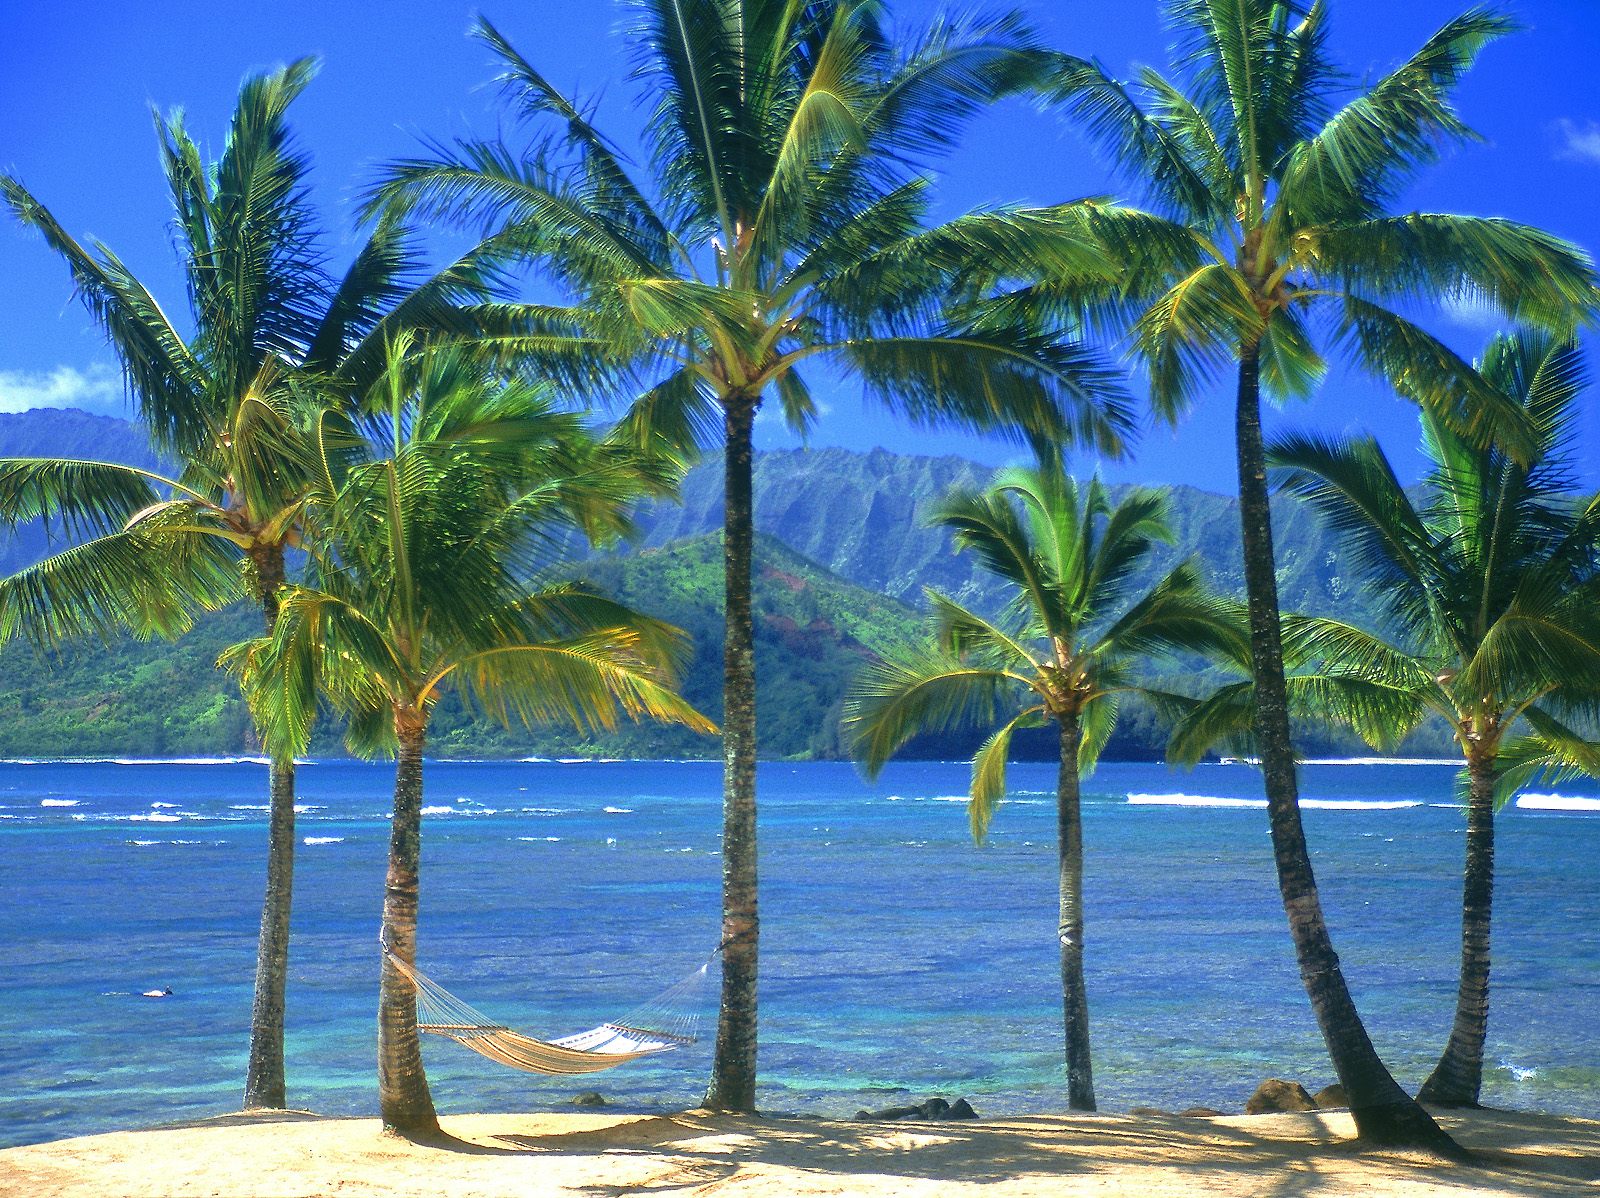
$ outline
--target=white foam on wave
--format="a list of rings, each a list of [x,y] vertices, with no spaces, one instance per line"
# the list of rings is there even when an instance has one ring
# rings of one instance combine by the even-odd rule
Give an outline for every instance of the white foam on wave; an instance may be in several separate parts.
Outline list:
[[[925,802],[960,803],[965,804],[970,801],[970,796],[965,794],[953,795],[936,795],[932,796],[918,795],[906,796],[894,794],[886,796],[886,801],[893,802],[904,801]]]
[[[132,822],[150,822],[171,823],[180,822],[183,816],[160,812],[153,812],[146,814],[135,814],[125,817]]]
[[[234,804],[228,809],[242,811],[266,811],[271,810],[269,806],[265,804]]]
[[[519,809],[521,813],[545,816],[553,816],[570,813],[572,809],[565,809],[545,807],[526,807]]]
[[[1444,766],[1460,769],[1461,763],[1459,759],[1415,757],[1396,758],[1369,756],[1365,757],[1335,758],[1318,758],[1304,759],[1299,763],[1303,765],[1330,766]]]
[[[1422,806],[1422,802],[1415,800],[1360,800],[1302,799],[1299,804],[1304,808],[1334,810],[1395,810],[1412,808]]]
[[[169,766],[208,766],[244,764],[265,765],[270,764],[269,759],[263,756],[230,756],[226,757],[133,758],[117,758],[103,759],[112,764],[130,766],[152,765]]]
[[[173,809],[179,805],[173,803],[158,801],[153,801],[150,806],[154,809]]]
[[[40,801],[40,807],[74,807],[80,805],[80,800],[72,799],[51,799],[47,798]]]
[[[521,836],[514,838],[518,841],[523,842],[553,843],[560,842],[563,838],[556,836],[547,836],[543,837],[527,836]]]
[[[1458,759],[1414,757],[1403,758],[1374,756],[1331,758],[1302,758],[1298,764],[1312,766],[1447,766],[1459,768],[1461,763]],[[1257,767],[1262,763],[1258,757],[1237,757],[1225,756],[1216,762],[1203,762],[1201,766],[1226,766],[1245,765]]]
[[[1583,796],[1569,796],[1554,794],[1525,793],[1517,797],[1516,806],[1521,809],[1543,811],[1582,812],[1600,812],[1600,798]]]
[[[1158,794],[1128,793],[1127,804],[1135,805],[1235,808],[1263,808],[1267,806],[1266,800],[1248,799],[1184,794],[1180,793]]]
[[[618,806],[606,806],[602,810],[607,813],[622,814],[634,813],[634,809],[626,808]]]
[[[302,843],[307,846],[343,843],[346,839],[343,837],[329,836],[309,836],[303,838]]]
[[[457,809],[450,805],[430,805],[422,808],[420,812],[421,815],[436,815],[453,814]]]
[[[1176,793],[1172,794],[1141,794],[1129,793],[1126,801],[1132,805],[1172,806],[1214,808],[1246,808],[1263,809],[1268,805],[1266,800]],[[1398,810],[1422,806],[1420,801],[1406,800],[1314,799],[1300,799],[1301,808],[1329,810]]]
[[[1501,1066],[1511,1073],[1515,1081],[1522,1082],[1532,1080],[1538,1076],[1538,1069],[1534,1067],[1520,1067],[1504,1060]]]

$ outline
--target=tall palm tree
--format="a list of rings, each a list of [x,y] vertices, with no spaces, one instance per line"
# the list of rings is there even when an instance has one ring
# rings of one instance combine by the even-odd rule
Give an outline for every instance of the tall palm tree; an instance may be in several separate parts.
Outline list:
[[[1384,637],[1331,620],[1309,621],[1298,636],[1316,651],[1352,659],[1377,680],[1411,696],[1416,719],[1430,711],[1447,721],[1463,753],[1467,823],[1459,990],[1452,1031],[1441,1059],[1418,1094],[1421,1100],[1449,1106],[1478,1105],[1488,1015],[1495,811],[1532,777],[1600,776],[1600,745],[1572,728],[1573,716],[1592,729],[1600,699],[1600,495],[1577,497],[1570,469],[1572,423],[1586,382],[1578,348],[1541,335],[1524,333],[1494,339],[1481,360],[1482,379],[1527,414],[1537,451],[1524,463],[1500,448],[1481,448],[1429,412],[1423,414],[1424,445],[1432,466],[1422,494],[1407,493],[1380,447],[1370,438],[1336,441],[1303,435],[1275,442],[1270,455],[1287,490],[1308,500],[1342,536],[1352,552],[1352,566],[1373,582],[1387,619]]]
[[[1590,260],[1576,248],[1542,231],[1506,220],[1393,210],[1406,185],[1447,146],[1472,136],[1451,103],[1455,87],[1485,45],[1512,28],[1507,19],[1481,7],[1449,22],[1398,68],[1367,86],[1350,88],[1328,53],[1325,0],[1169,0],[1166,10],[1177,37],[1172,78],[1147,70],[1133,85],[1117,80],[1092,60],[1065,58],[1053,86],[1062,106],[1099,140],[1165,219],[1169,237],[1129,244],[1122,287],[1106,296],[1101,316],[1131,318],[1136,353],[1148,372],[1153,406],[1166,419],[1177,420],[1206,384],[1228,367],[1236,374],[1236,449],[1257,727],[1278,879],[1304,985],[1362,1137],[1377,1142],[1432,1145],[1458,1151],[1390,1076],[1372,1046],[1347,989],[1322,911],[1300,818],[1285,685],[1261,424],[1261,395],[1290,399],[1310,392],[1325,371],[1313,334],[1327,334],[1374,374],[1406,384],[1409,395],[1480,444],[1492,433],[1525,461],[1534,445],[1516,407],[1406,314],[1417,306],[1467,294],[1522,322],[1559,328],[1589,317],[1597,295]],[[1067,281],[1067,308],[1081,304],[1079,281]],[[1188,240],[1181,255],[1169,254],[1180,234]]]
[[[590,729],[614,728],[618,712],[679,722],[705,732],[716,729],[672,690],[672,672],[683,645],[677,631],[576,586],[529,582],[548,573],[570,530],[618,531],[621,507],[638,495],[639,480],[616,456],[585,440],[579,418],[556,410],[545,387],[524,383],[496,384],[458,347],[393,360],[376,397],[370,426],[383,456],[352,464],[328,457],[310,517],[320,534],[306,584],[284,588],[274,634],[232,650],[228,664],[239,673],[275,757],[289,758],[306,748],[320,697],[348,719],[347,743],[357,754],[397,756],[390,849],[383,908],[383,944],[409,966],[415,964],[424,752],[431,712],[450,689],[501,721],[535,725],[559,720]],[[438,1131],[418,1043],[414,985],[385,957],[379,999],[379,1095],[384,1125],[410,1135]]]
[[[1142,692],[1130,668],[1139,657],[1165,651],[1211,651],[1218,642],[1243,640],[1218,601],[1207,595],[1192,564],[1182,563],[1141,594],[1136,578],[1155,543],[1171,541],[1164,493],[1135,489],[1115,504],[1097,478],[1082,490],[1056,465],[1002,472],[984,492],[957,491],[938,508],[933,521],[953,531],[956,548],[976,554],[986,569],[1016,590],[1003,618],[991,621],[930,590],[937,632],[934,643],[884,659],[863,673],[847,702],[845,726],[869,775],[875,776],[897,750],[918,733],[1008,717],[973,757],[969,811],[974,838],[981,842],[1005,790],[1005,766],[1016,730],[1055,722],[1059,739],[1058,809],[1059,943],[1069,1107],[1095,1110],[1084,965],[1080,775],[1093,769],[1116,723],[1119,697]]]
[[[301,539],[300,511],[314,450],[298,442],[320,403],[349,404],[385,367],[385,343],[406,328],[427,328],[494,341],[506,351],[537,345],[537,319],[519,305],[491,304],[482,258],[471,254],[428,276],[413,240],[398,221],[380,221],[341,277],[329,274],[308,189],[308,163],[288,126],[288,108],[314,77],[315,63],[304,59],[243,82],[221,156],[208,166],[179,113],[157,120],[162,165],[171,194],[177,251],[187,284],[188,329],[173,319],[115,252],[100,242],[85,248],[18,179],[0,175],[0,199],[65,262],[80,298],[119,356],[136,411],[156,444],[177,466],[172,478],[101,463],[17,459],[0,463],[19,505],[2,513],[12,521],[45,512],[64,516],[76,531],[105,534],[72,556],[35,568],[18,585],[34,590],[23,608],[54,624],[46,639],[109,626],[126,626],[127,594],[163,569],[165,549],[133,569],[125,558],[149,539],[152,517],[163,523],[162,546],[184,534],[225,545],[243,567],[243,588],[273,627],[287,551]],[[283,1035],[294,839],[294,768],[284,759],[271,765],[267,875],[260,930],[245,1096],[246,1107],[286,1106]],[[213,599],[235,597],[226,586]]]
[[[751,613],[752,427],[762,403],[775,402],[790,427],[806,429],[817,410],[804,376],[816,364],[857,377],[870,397],[917,424],[1026,429],[1034,435],[1120,451],[1131,424],[1117,373],[1084,347],[977,303],[999,278],[1084,277],[1105,287],[1115,268],[1094,222],[1112,210],[1097,204],[975,213],[929,228],[930,180],[917,164],[947,147],[965,116],[1034,77],[1044,60],[1014,14],[935,23],[919,36],[900,36],[882,25],[880,5],[862,0],[638,0],[631,37],[646,112],[647,181],[639,182],[621,150],[591,123],[591,111],[563,95],[486,21],[477,30],[498,56],[516,114],[537,131],[529,148],[473,140],[435,148],[431,158],[395,164],[373,204],[424,210],[512,242],[565,300],[573,344],[594,348],[643,386],[627,422],[644,445],[721,444],[725,469],[724,831],[722,998],[708,1106],[741,1112],[755,1109],[758,939],[753,622]]]

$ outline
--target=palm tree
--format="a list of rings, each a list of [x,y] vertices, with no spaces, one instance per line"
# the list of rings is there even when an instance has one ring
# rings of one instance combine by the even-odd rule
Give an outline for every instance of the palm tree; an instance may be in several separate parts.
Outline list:
[[[1060,757],[1058,781],[1059,941],[1069,1105],[1073,1110],[1095,1110],[1083,959],[1081,775],[1092,770],[1116,723],[1119,697],[1143,692],[1130,671],[1133,660],[1156,651],[1210,651],[1216,642],[1243,639],[1202,586],[1192,563],[1182,563],[1141,594],[1136,579],[1156,542],[1170,542],[1164,493],[1135,489],[1115,504],[1097,478],[1082,493],[1057,465],[1003,471],[985,492],[956,492],[939,507],[933,519],[953,532],[956,548],[976,553],[986,569],[1016,589],[1005,617],[991,621],[930,590],[937,629],[935,643],[882,660],[863,674],[847,702],[845,726],[869,775],[874,777],[897,750],[918,733],[1008,716],[973,757],[969,810],[974,838],[981,842],[1005,790],[1005,765],[1016,730],[1056,723]]]
[[[533,584],[528,579],[548,573],[571,528],[613,533],[624,526],[619,509],[638,494],[640,483],[624,462],[585,439],[579,419],[554,408],[547,388],[529,383],[494,384],[464,350],[456,346],[407,359],[397,352],[372,404],[371,430],[385,455],[353,464],[327,458],[310,517],[321,533],[306,584],[284,588],[275,633],[232,650],[228,665],[238,671],[275,757],[290,758],[307,746],[320,697],[348,720],[347,743],[355,753],[397,756],[393,819],[383,912],[383,944],[410,967],[415,962],[424,752],[431,713],[450,689],[501,721],[536,725],[560,720],[587,729],[613,729],[618,713],[671,720],[711,733],[716,728],[673,692],[672,671],[682,648],[677,631],[573,585]],[[384,1126],[411,1135],[438,1131],[420,1052],[413,983],[385,957],[379,998],[379,1094]]]
[[[1308,500],[1346,540],[1354,567],[1370,580],[1388,618],[1385,637],[1330,620],[1309,621],[1298,634],[1313,650],[1350,659],[1378,681],[1410,695],[1415,715],[1395,728],[1403,734],[1427,711],[1446,720],[1463,752],[1467,824],[1459,991],[1449,1044],[1417,1097],[1444,1106],[1477,1106],[1488,1015],[1495,811],[1533,777],[1600,776],[1600,746],[1573,729],[1572,716],[1592,726],[1600,696],[1600,495],[1578,498],[1569,469],[1572,424],[1586,380],[1577,347],[1527,331],[1493,340],[1478,366],[1484,381],[1525,412],[1536,437],[1536,452],[1524,463],[1502,449],[1479,447],[1428,411],[1423,414],[1424,445],[1432,465],[1423,494],[1409,494],[1372,438],[1336,441],[1303,435],[1275,442],[1270,454],[1287,490]]]
[[[500,59],[512,103],[538,135],[525,152],[499,142],[463,141],[393,167],[373,204],[425,211],[512,242],[570,304],[565,319],[573,338],[644,384],[626,420],[644,446],[722,445],[725,477],[725,537],[723,978],[709,1107],[748,1112],[755,1104],[758,929],[755,779],[756,733],[751,583],[753,422],[763,403],[775,401],[790,427],[806,429],[818,411],[803,375],[817,363],[859,378],[868,396],[918,424],[1017,429],[1118,452],[1131,426],[1117,374],[1083,346],[976,303],[1000,278],[1091,278],[1104,287],[1114,268],[1094,221],[1112,210],[1094,203],[966,215],[929,228],[929,180],[916,163],[945,148],[970,112],[1035,77],[1043,59],[1016,15],[938,22],[918,37],[899,37],[880,23],[880,6],[860,0],[641,0],[630,36],[647,113],[646,152],[654,177],[642,184],[585,107],[562,95],[485,20],[476,30]]]
[[[1304,985],[1363,1139],[1457,1149],[1392,1079],[1371,1044],[1347,989],[1320,905],[1300,817],[1284,675],[1260,413],[1262,389],[1275,398],[1300,397],[1313,389],[1325,370],[1312,336],[1324,331],[1377,376],[1406,384],[1407,393],[1477,444],[1496,434],[1523,461],[1534,448],[1519,411],[1446,346],[1405,315],[1413,307],[1465,294],[1521,321],[1560,329],[1590,316],[1596,301],[1595,275],[1584,253],[1547,233],[1506,220],[1392,210],[1405,185],[1446,146],[1472,136],[1452,105],[1453,90],[1484,46],[1512,28],[1505,17],[1477,8],[1448,23],[1397,69],[1367,86],[1350,89],[1328,54],[1325,0],[1168,0],[1168,15],[1178,39],[1172,80],[1147,70],[1134,85],[1116,80],[1091,60],[1064,58],[1055,83],[1056,96],[1154,203],[1170,235],[1127,245],[1123,286],[1105,297],[1100,317],[1131,317],[1135,349],[1148,373],[1153,406],[1164,419],[1177,420],[1208,381],[1230,366],[1236,373],[1236,449],[1257,729],[1279,883]],[[1078,280],[1062,286],[1069,311],[1082,304]]]
[[[307,58],[243,82],[222,156],[207,167],[179,112],[157,121],[162,165],[172,196],[177,250],[187,283],[190,331],[186,334],[110,247],[85,247],[15,178],[0,175],[0,199],[66,263],[79,296],[118,354],[137,411],[156,445],[179,465],[173,478],[103,463],[38,460],[0,461],[14,505],[0,514],[12,522],[45,513],[64,517],[73,531],[103,534],[88,546],[30,570],[14,584],[31,595],[17,606],[44,621],[34,635],[46,641],[129,624],[141,602],[129,597],[162,571],[173,537],[199,537],[213,548],[184,551],[196,563],[221,546],[242,565],[244,593],[261,607],[268,631],[274,624],[287,549],[299,543],[307,465],[316,454],[299,440],[305,429],[318,428],[317,405],[349,403],[384,369],[386,342],[407,328],[430,328],[498,343],[505,352],[537,344],[536,322],[521,306],[489,303],[482,260],[470,254],[431,276],[421,273],[418,249],[398,221],[380,221],[341,277],[328,275],[307,187],[308,164],[287,123],[287,110],[313,78],[316,64]],[[267,877],[261,918],[245,1106],[285,1107],[283,1036],[294,840],[294,763],[282,759],[271,766]],[[133,566],[128,556],[150,540],[153,519],[161,523],[160,549]],[[236,596],[237,587],[218,582],[209,601],[190,594],[189,605],[215,606]]]

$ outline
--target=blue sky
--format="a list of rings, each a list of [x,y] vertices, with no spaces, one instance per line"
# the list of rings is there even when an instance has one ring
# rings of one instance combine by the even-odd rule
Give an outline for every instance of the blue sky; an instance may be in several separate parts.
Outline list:
[[[420,137],[493,132],[499,125],[487,51],[463,35],[475,9],[460,0],[403,0],[363,5],[290,0],[268,5],[145,0],[135,3],[13,6],[0,47],[0,166],[17,174],[81,238],[98,237],[118,251],[170,309],[182,309],[181,283],[169,250],[165,193],[157,162],[149,109],[182,106],[203,143],[216,150],[240,79],[252,70],[310,53],[323,59],[321,75],[297,106],[295,124],[315,163],[316,196],[343,253],[352,252],[353,200],[383,160],[415,152]],[[1485,141],[1454,152],[1419,180],[1403,207],[1504,216],[1541,225],[1592,250],[1600,245],[1600,4],[1592,0],[1524,0],[1510,8],[1528,29],[1488,50],[1459,93],[1463,112]],[[125,409],[113,357],[71,295],[64,270],[36,238],[7,223],[0,234],[0,410],[65,404],[121,414]],[[940,176],[940,204],[947,213],[995,203],[1042,202],[1117,191],[1100,162],[1060,117],[1017,104],[1003,106],[977,121]],[[556,82],[601,100],[601,120],[626,142],[640,122],[627,77],[624,10],[610,0],[486,0],[481,9]],[[1023,3],[1054,46],[1103,59],[1117,73],[1166,58],[1158,0],[1035,0]],[[1335,53],[1357,78],[1385,71],[1466,5],[1460,0],[1331,0]],[[1103,466],[1116,479],[1187,483],[1232,491],[1231,414],[1222,390],[1177,430],[1148,429],[1132,461]],[[1335,369],[1318,398],[1274,416],[1274,422],[1348,431],[1375,430],[1403,466],[1416,467],[1413,410],[1373,384]],[[850,387],[813,380],[827,409],[810,442],[1006,460],[1009,448],[973,438],[916,432],[861,405]],[[1600,487],[1600,403],[1588,402],[1580,427],[1584,482]],[[1474,313],[1440,312],[1429,324],[1468,351],[1491,331]],[[911,27],[941,7],[926,0],[891,0],[890,10]],[[766,447],[795,443],[777,421],[767,420],[758,434]]]

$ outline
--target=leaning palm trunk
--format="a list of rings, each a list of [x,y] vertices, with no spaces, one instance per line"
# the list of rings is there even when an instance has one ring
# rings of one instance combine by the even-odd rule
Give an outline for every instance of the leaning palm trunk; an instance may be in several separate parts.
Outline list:
[[[1236,428],[1243,556],[1256,701],[1256,738],[1264,775],[1272,841],[1281,894],[1297,954],[1302,981],[1361,1138],[1372,1142],[1427,1146],[1457,1156],[1461,1150],[1397,1084],[1376,1053],[1345,983],[1322,911],[1300,816],[1294,753],[1291,740],[1260,409],[1260,343],[1241,345]]]
[[[380,982],[378,1055],[380,1111],[385,1128],[410,1135],[438,1132],[437,1118],[423,1067],[418,1029],[415,986],[384,956]],[[421,824],[423,729],[413,728],[400,732],[390,847],[383,912],[383,942],[387,950],[409,966],[415,966],[418,910]]]
[[[1476,1107],[1479,1103],[1489,1004],[1490,933],[1493,880],[1495,762],[1475,754],[1468,761],[1469,785],[1467,839],[1462,922],[1462,941],[1458,1001],[1451,1034],[1445,1053],[1417,1095],[1420,1100],[1443,1106]]]
[[[1060,897],[1058,932],[1060,953],[1069,1109],[1083,1111],[1095,1111],[1084,967],[1084,919],[1082,889],[1083,871],[1080,781],[1078,763],[1081,728],[1076,716],[1060,717],[1060,760],[1058,780],[1058,841]]]
[[[757,1044],[758,915],[756,798],[755,791],[756,735],[754,639],[751,595],[753,534],[752,428],[756,405],[753,398],[736,393],[725,399],[725,587],[723,871],[723,975],[713,1072],[705,1103],[711,1109],[747,1112],[754,1110]]]
[[[280,761],[274,757],[269,766],[269,833],[266,884],[260,923],[244,1104],[246,1109],[287,1107],[284,1040],[286,983],[289,945],[295,827],[295,773],[292,758]],[[267,635],[273,634],[278,614],[278,591],[285,579],[283,550],[276,548],[262,552],[255,561],[257,594],[263,610]]]

